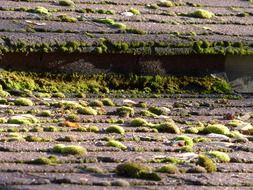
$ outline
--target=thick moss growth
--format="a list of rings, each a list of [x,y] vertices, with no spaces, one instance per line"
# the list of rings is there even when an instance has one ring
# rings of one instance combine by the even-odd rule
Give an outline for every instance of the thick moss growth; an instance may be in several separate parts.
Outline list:
[[[223,152],[217,151],[211,151],[207,153],[208,155],[212,157],[218,162],[226,163],[230,162],[230,158],[228,154]]]
[[[36,118],[32,115],[28,114],[24,114],[22,115],[18,115],[10,117],[7,121],[7,123],[12,124],[18,124],[31,125],[39,122],[37,118]]]
[[[57,92],[68,93],[93,92],[91,93],[108,92],[108,89],[117,91],[126,90],[139,90],[140,93],[145,89],[149,88],[149,93],[187,93],[191,92],[208,93],[231,93],[232,91],[230,85],[225,80],[215,77],[210,76],[198,77],[187,77],[165,76],[148,76],[126,75],[106,74],[92,75],[72,74],[33,73],[31,72],[12,72],[4,71],[0,73],[1,83],[4,89],[11,90],[23,90],[27,89],[32,91],[48,93],[53,93]],[[189,89],[188,86],[197,86],[202,88],[190,90],[184,90]]]
[[[209,173],[216,172],[217,168],[216,167],[216,163],[211,159],[207,156],[205,155],[199,155],[199,156],[198,160],[196,164],[201,166],[205,168]]]
[[[132,120],[130,124],[130,125],[135,127],[144,126],[148,124],[148,123],[145,119],[141,118],[136,118]]]
[[[151,171],[153,170],[149,167],[140,163],[132,162],[126,162],[117,166],[116,171],[117,175],[125,177],[133,178],[137,178],[149,180],[160,181],[161,179],[159,175]]]
[[[40,6],[37,7],[33,10],[31,11],[38,14],[49,16],[47,15],[51,15],[50,14],[47,8]]]
[[[120,116],[128,117],[129,116],[134,116],[134,112],[135,113],[133,108],[127,106],[123,106],[118,108],[117,107],[116,113]]]
[[[71,0],[59,0],[59,5],[64,6],[73,6],[76,4]]]
[[[175,123],[173,120],[171,120],[164,123],[158,124],[152,124],[148,125],[152,128],[153,128],[157,129],[160,132],[167,133],[171,133],[180,134],[181,132],[179,128]]]
[[[173,139],[175,141],[179,141],[183,140],[185,145],[188,146],[193,147],[193,143],[194,145],[192,138],[184,135],[180,135],[182,136],[178,136]]]
[[[154,114],[159,115],[160,115],[164,114],[163,110],[162,110],[158,107],[151,107],[147,110]]]
[[[87,154],[87,150],[84,147],[75,145],[69,145],[65,146],[64,144],[58,144],[54,146],[52,150],[53,152],[58,153],[64,154],[67,155],[71,154],[72,155],[77,155],[82,156],[86,154]]]
[[[27,98],[18,98],[14,101],[15,105],[28,106],[33,106],[34,105],[33,101]]]
[[[107,128],[106,127],[106,132],[109,133],[118,133],[123,135],[124,133],[125,135],[125,131],[123,127],[116,125],[112,125],[114,126],[111,126]]]
[[[209,11],[201,9],[199,9],[195,11],[194,12],[189,14],[189,16],[196,17],[197,18],[210,19],[215,16],[215,14]]]
[[[79,109],[78,110],[79,115],[80,114],[89,115],[97,115],[97,111],[91,107],[83,107]]]
[[[113,101],[112,100],[108,98],[105,98],[101,100],[103,104],[103,105],[108,106],[114,106],[115,105]]]
[[[59,163],[59,161],[56,156],[51,156],[47,157],[41,157],[34,160],[28,162],[29,164],[44,165],[55,165]]]
[[[163,166],[156,171],[163,173],[175,174],[179,173],[179,171],[176,165],[172,164],[168,164],[164,166]]]
[[[126,146],[122,143],[116,140],[110,139],[112,140],[110,140],[105,144],[108,146],[114,147],[118,148],[122,150],[126,150],[127,148],[127,146]]]
[[[230,130],[225,126],[221,124],[212,124],[214,125],[209,125],[203,129],[202,133],[206,134],[213,133],[227,135],[230,133]]]

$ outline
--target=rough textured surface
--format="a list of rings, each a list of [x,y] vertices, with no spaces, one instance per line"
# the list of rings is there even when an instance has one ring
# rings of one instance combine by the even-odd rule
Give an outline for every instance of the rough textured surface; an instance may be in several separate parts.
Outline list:
[[[171,1],[173,6],[167,7],[157,0],[125,1],[117,1],[113,0],[107,1],[91,1],[75,0],[75,6],[62,6],[56,1],[36,0],[24,1],[2,0],[0,7],[0,52],[4,53],[9,52],[73,52],[102,53],[141,54],[164,55],[187,54],[252,54],[253,51],[252,44],[253,5],[251,1],[243,0],[236,0],[220,1],[216,0],[208,1],[189,0],[175,1]],[[214,14],[212,18],[202,18],[193,14],[197,9],[202,9]],[[44,15],[35,11],[39,7],[43,7],[47,9],[49,13]],[[99,19],[103,19],[107,22],[98,22]],[[107,23],[108,19],[113,22]],[[132,8],[134,14],[130,13]]]
[[[242,128],[247,125],[252,127],[253,118],[252,111],[252,97],[204,96],[179,95],[166,98],[134,98],[130,97],[124,98],[111,98],[115,105],[98,107],[94,105],[94,101],[103,99],[92,95],[85,98],[44,98],[26,97],[34,102],[35,106],[16,106],[12,104],[18,96],[7,96],[6,101],[2,101],[0,115],[1,121],[0,128],[1,132],[0,137],[0,186],[7,189],[119,189],[124,185],[129,189],[183,189],[252,189],[253,167],[253,131],[245,132]],[[127,178],[117,175],[116,170],[117,166],[127,161],[138,162],[149,166],[160,175],[162,181],[155,181],[144,179]],[[177,134],[150,131],[152,125],[146,125],[145,131],[142,126],[131,126],[132,119],[143,117],[147,122],[155,124],[169,122],[173,119],[183,135],[195,139],[191,152],[184,152],[183,148],[186,141],[176,140]],[[216,162],[217,171],[213,173],[196,173],[192,170],[196,167],[196,160],[200,154],[208,154],[209,151],[218,151],[225,152],[231,158],[227,164],[210,157]],[[222,135],[206,134],[201,133],[193,134],[188,131],[191,127],[199,126],[198,122],[202,122],[205,126],[217,123],[226,125],[231,132],[237,130],[241,132],[239,136],[232,137],[231,134]],[[100,115],[94,116],[82,115],[77,112],[77,108],[55,107],[51,102],[60,102],[64,100],[85,104],[84,102],[91,105],[94,109],[102,111]],[[55,153],[53,149],[55,144],[76,145],[81,146],[87,149],[87,154],[78,156]],[[29,114],[37,118],[39,122],[30,126],[5,123],[12,115]],[[180,171],[175,174],[169,174],[157,172],[159,168],[171,162],[171,158],[177,161],[176,165]],[[134,116],[127,117],[119,116],[116,109],[127,104],[135,110]],[[154,106],[163,108],[163,115],[142,116],[141,111],[149,109]],[[107,133],[105,129],[112,125],[119,125],[125,130],[125,134]],[[111,138],[119,141],[127,147],[124,151],[116,147],[107,146],[107,141]],[[58,160],[54,163],[39,165],[35,159],[52,156]],[[71,114],[78,116],[72,123],[65,124]],[[232,119],[236,119],[244,123],[237,126],[231,126]],[[142,108],[134,105],[139,102],[147,103],[147,108]],[[40,113],[44,110],[51,110],[51,114],[43,117]],[[89,132],[89,126],[96,126],[96,132]]]

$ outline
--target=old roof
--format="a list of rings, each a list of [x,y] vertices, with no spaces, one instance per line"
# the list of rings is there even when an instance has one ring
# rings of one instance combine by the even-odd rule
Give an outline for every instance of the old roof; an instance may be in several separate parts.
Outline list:
[[[180,54],[253,54],[253,3],[249,0],[228,0],[224,1],[216,0],[180,0],[176,1],[160,0],[140,0],[136,1],[130,0],[76,0],[72,2],[68,0],[1,0],[0,11],[0,53],[13,52],[32,52],[36,51],[49,52],[59,51],[64,52],[75,52],[114,53],[147,54],[167,55]]]

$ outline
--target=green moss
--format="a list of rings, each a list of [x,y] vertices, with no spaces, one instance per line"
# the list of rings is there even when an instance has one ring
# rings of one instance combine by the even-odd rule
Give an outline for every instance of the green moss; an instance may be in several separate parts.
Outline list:
[[[3,90],[0,90],[0,97],[7,97],[11,95],[7,92]],[[1,49],[0,51],[1,53]]]
[[[166,173],[172,174],[176,174],[180,172],[179,171],[176,165],[172,164],[168,164],[164,166],[163,166],[157,170],[157,172]]]
[[[175,4],[171,1],[167,0],[163,1],[160,1],[158,4],[158,6],[165,7],[173,7],[174,5]]]
[[[43,117],[50,117],[52,114],[50,110],[45,110],[39,113],[39,115]]]
[[[123,116],[127,117],[130,116],[134,116],[134,112],[135,114],[134,110],[135,109],[127,106],[124,106],[117,108],[116,112],[119,116]]]
[[[201,9],[199,9],[195,11],[194,12],[189,14],[189,16],[196,17],[197,18],[210,19],[215,16],[215,14],[209,11]]]
[[[112,100],[108,98],[105,98],[101,100],[104,105],[107,106],[114,106],[115,105]]]
[[[80,114],[87,115],[97,115],[97,111],[91,107],[83,107],[79,109],[78,110],[79,115]]]
[[[122,143],[116,140],[110,139],[112,140],[109,140],[106,144],[106,146],[109,146],[118,148],[122,150],[126,150],[127,148],[127,146],[126,146]]]
[[[27,98],[18,98],[14,101],[15,105],[28,106],[33,106],[34,105],[33,101]]]
[[[81,118],[77,115],[72,113],[73,114],[69,114],[66,118],[66,120],[73,122],[79,121],[80,119]]]
[[[98,133],[100,131],[99,127],[92,125],[94,126],[91,126],[87,127],[87,132],[91,132]]]
[[[32,11],[32,12],[43,15],[47,15],[47,16],[51,14],[49,13],[48,9],[44,8],[46,7],[39,6],[37,7],[33,10]]]
[[[230,162],[230,158],[228,154],[223,152],[217,151],[211,151],[207,153],[209,156],[213,157],[216,161],[224,163],[226,163]]]
[[[217,168],[216,169],[216,164],[213,160],[209,158],[205,155],[199,155],[199,156],[198,160],[196,164],[201,166],[205,168],[209,173],[216,172]]]
[[[46,132],[58,132],[59,130],[59,128],[55,126],[47,126],[46,128],[45,126],[43,130]]]
[[[90,102],[89,105],[90,106],[91,106],[94,107],[92,106],[97,107],[102,107],[103,106],[103,102],[99,100],[94,100]]]
[[[58,144],[53,147],[52,151],[56,153],[59,153],[67,155],[77,155],[82,156],[86,154],[87,154],[87,150],[83,147],[82,146],[70,145],[65,146],[64,144]]]
[[[37,120],[34,116],[27,114],[23,114],[25,115],[21,115],[11,116],[7,121],[7,123],[12,124],[18,124],[31,125],[39,122],[38,119]]]
[[[130,124],[130,125],[135,127],[144,126],[148,124],[148,123],[145,119],[141,118],[136,118],[132,120]]]
[[[149,110],[147,111],[149,111],[154,114],[159,115],[160,115],[164,114],[163,110],[162,110],[158,107],[151,107],[147,109]]]
[[[213,133],[227,135],[230,133],[230,130],[225,126],[221,124],[215,124],[211,125],[208,125],[208,126],[204,128],[202,132],[206,134]]]
[[[168,121],[164,123],[158,124],[150,124],[149,126],[152,128],[154,128],[158,130],[159,132],[170,133],[180,134],[181,132],[179,128],[172,119],[171,121]]]
[[[116,125],[112,125],[114,126],[111,126],[107,128],[106,127],[106,132],[109,133],[118,133],[123,135],[124,133],[125,135],[125,131],[123,127]]]
[[[182,136],[178,136],[174,138],[173,137],[173,141],[182,141],[180,140],[184,141],[184,143],[186,146],[193,147],[194,144],[192,138],[184,135],[180,135]]]
[[[73,6],[76,4],[71,0],[59,0],[59,5],[64,6]]]
[[[101,168],[97,166],[87,166],[89,167],[85,167],[84,170],[84,171],[98,174],[106,174],[108,171],[105,169]]]
[[[25,137],[25,140],[29,142],[41,142],[45,141],[42,137],[38,137],[29,135],[30,136]]]
[[[42,165],[55,165],[59,163],[59,161],[56,156],[51,156],[47,157],[41,157],[34,160],[28,162],[29,164]]]
[[[131,162],[126,162],[117,166],[116,171],[117,175],[125,177],[134,178],[138,178],[142,179],[151,180],[160,181],[161,179],[159,175],[153,172],[152,173],[152,169],[145,165],[139,163]]]
[[[61,98],[65,98],[65,97],[64,93],[60,92],[55,92],[57,93],[53,93],[52,96],[52,97]]]
[[[141,15],[140,11],[138,9],[132,8],[128,11],[134,14],[135,15]]]
[[[66,15],[59,15],[58,18],[63,22],[68,22],[73,23],[77,22],[77,19],[74,17]]]
[[[181,164],[185,162],[185,161],[175,157],[166,157],[164,158],[154,159],[149,162],[154,163],[168,163],[177,164]]]

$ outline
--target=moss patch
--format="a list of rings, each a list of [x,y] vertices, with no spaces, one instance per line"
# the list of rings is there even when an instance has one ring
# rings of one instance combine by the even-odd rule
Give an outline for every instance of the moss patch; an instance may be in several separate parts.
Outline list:
[[[116,125],[112,125],[114,126],[111,126],[107,128],[106,127],[106,132],[109,133],[118,133],[123,135],[124,133],[125,135],[125,131],[123,127]]]
[[[216,163],[211,159],[207,157],[209,156],[203,155],[199,155],[199,156],[198,160],[196,164],[201,166],[205,168],[209,173],[216,172],[217,168],[216,167]]]
[[[122,164],[121,164],[117,166],[116,171],[117,175],[125,177],[134,178],[138,178],[142,179],[151,180],[160,181],[161,179],[159,175],[151,171],[153,170],[149,167],[140,163],[131,162],[127,162]]]
[[[118,148],[122,150],[126,150],[127,148],[127,146],[126,146],[122,143],[116,140],[110,139],[112,140],[110,140],[105,144],[108,146],[114,147]]]
[[[54,146],[52,150],[53,152],[67,155],[77,155],[82,156],[86,154],[87,152],[87,151],[84,147],[75,145],[67,145],[67,146],[63,144],[58,144]]]

